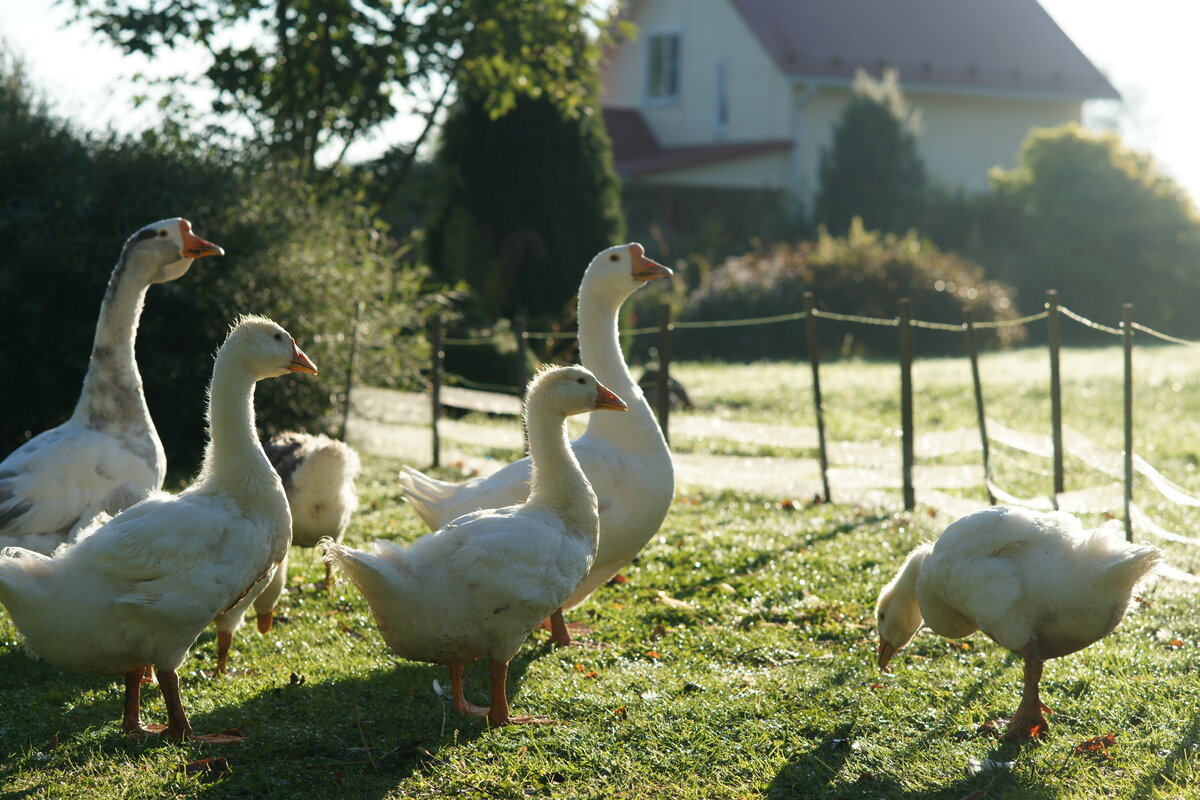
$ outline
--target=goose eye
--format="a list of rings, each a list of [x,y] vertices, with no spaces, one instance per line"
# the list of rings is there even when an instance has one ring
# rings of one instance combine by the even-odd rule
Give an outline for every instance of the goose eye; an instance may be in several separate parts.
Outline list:
[[[582,385],[586,384],[586,380],[582,377],[577,379],[577,383],[581,385]]]
[[[159,230],[158,232],[158,236],[164,238],[168,235],[166,230]]]
[[[615,253],[610,255],[610,261],[615,262],[619,261],[620,259],[620,255]]]
[[[274,334],[274,339],[277,341],[282,341],[282,334],[278,333]]]

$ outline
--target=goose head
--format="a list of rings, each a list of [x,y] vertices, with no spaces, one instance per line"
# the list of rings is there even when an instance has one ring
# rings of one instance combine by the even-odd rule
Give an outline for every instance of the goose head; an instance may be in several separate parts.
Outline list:
[[[526,394],[526,407],[535,406],[549,409],[565,417],[598,410],[610,410],[627,411],[627,405],[609,389],[601,384],[590,371],[581,366],[567,366],[547,369],[538,374],[531,382]]]
[[[876,607],[876,619],[879,639],[877,664],[884,671],[895,653],[911,640],[923,622],[923,618],[917,598],[916,589],[922,563],[932,548],[929,544],[923,544],[910,553],[897,576],[880,591]]]
[[[233,360],[239,364],[257,380],[279,376],[292,372],[317,374],[317,367],[297,346],[294,340],[281,326],[269,319],[257,316],[244,316],[235,323],[221,348],[219,356]]]
[[[602,251],[593,258],[585,274],[584,280],[592,287],[622,300],[642,286],[651,281],[672,275],[672,270],[646,257],[644,248],[639,243],[630,243],[611,247]]]
[[[172,281],[185,274],[195,259],[207,256],[225,254],[222,248],[195,235],[188,220],[176,217],[159,221],[144,227],[130,237],[125,244],[122,254],[126,269],[141,276],[147,284]]]

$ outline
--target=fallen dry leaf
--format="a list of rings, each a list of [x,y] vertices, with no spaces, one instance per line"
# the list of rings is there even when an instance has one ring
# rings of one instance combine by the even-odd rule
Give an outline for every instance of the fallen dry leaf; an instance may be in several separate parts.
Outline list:
[[[1109,733],[1105,735],[1094,737],[1079,744],[1073,747],[1073,752],[1077,754],[1084,755],[1088,754],[1098,756],[1104,759],[1111,759],[1114,757],[1108,752],[1108,748],[1115,744],[1115,733]]]
[[[673,609],[682,611],[695,612],[695,607],[690,603],[668,596],[663,590],[658,590],[656,597],[657,601]]]
[[[659,659],[661,658],[660,654],[653,650],[649,650],[651,651],[647,651],[646,655],[651,658],[655,659]]]

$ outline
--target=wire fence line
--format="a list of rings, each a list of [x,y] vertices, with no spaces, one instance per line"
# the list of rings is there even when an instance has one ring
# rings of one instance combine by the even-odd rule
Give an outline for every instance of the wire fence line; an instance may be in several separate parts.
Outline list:
[[[1100,323],[1059,304],[1057,292],[1050,291],[1042,311],[1013,319],[975,322],[966,310],[962,324],[911,319],[911,301],[900,300],[898,317],[877,317],[818,310],[811,293],[805,293],[805,310],[783,314],[737,319],[672,322],[667,303],[660,309],[660,325],[622,330],[622,336],[660,335],[656,410],[665,436],[668,432],[671,337],[678,331],[740,327],[806,321],[805,338],[813,372],[813,387],[823,499],[830,501],[823,408],[819,378],[820,346],[818,335],[820,320],[898,328],[901,377],[902,488],[906,509],[916,506],[913,483],[912,358],[911,329],[916,328],[966,334],[972,368],[983,465],[983,485],[991,503],[1000,500],[1028,506],[1058,508],[1062,499],[1074,510],[1085,511],[1075,498],[1067,498],[1063,490],[1063,455],[1067,452],[1123,484],[1126,536],[1132,539],[1133,525],[1158,537],[1165,530],[1132,501],[1134,475],[1144,478],[1165,501],[1186,507],[1200,507],[1200,500],[1166,478],[1147,462],[1132,453],[1132,341],[1135,332],[1179,345],[1200,346],[1200,342],[1171,335],[1133,321],[1130,304],[1123,305],[1124,318],[1115,326]],[[989,443],[1012,447],[1015,434],[992,421],[993,431],[989,434],[974,338],[974,331],[1032,324],[1046,320],[1051,364],[1052,419],[1050,441],[1039,443],[1035,451],[1053,459],[1053,491],[1045,498],[1019,498],[996,484],[991,466]],[[1061,342],[1059,322],[1062,317],[1097,332],[1122,338],[1125,351],[1125,449],[1102,459],[1081,454],[1077,436],[1064,442],[1058,352]],[[481,337],[441,338],[440,319],[434,324],[438,332],[434,350],[430,400],[435,409],[432,427],[434,462],[437,466],[439,390],[444,381],[480,390],[519,395],[528,377],[528,340],[574,340],[574,331],[526,331],[520,319],[512,330]],[[442,374],[443,347],[495,345],[516,346],[518,363],[514,372],[515,382],[507,387]],[[1190,538],[1174,534],[1162,538],[1193,543]]]

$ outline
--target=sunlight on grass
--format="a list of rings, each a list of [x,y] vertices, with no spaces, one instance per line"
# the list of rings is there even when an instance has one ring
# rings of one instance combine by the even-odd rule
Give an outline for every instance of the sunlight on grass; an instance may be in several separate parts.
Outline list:
[[[247,742],[222,748],[127,741],[119,732],[121,689],[116,679],[64,673],[25,656],[8,616],[0,613],[0,797],[526,798],[946,798],[1134,798],[1187,798],[1200,793],[1200,690],[1194,676],[1200,630],[1191,589],[1163,579],[1145,591],[1139,609],[1103,642],[1046,666],[1043,697],[1055,711],[1049,740],[1021,746],[996,741],[985,723],[1013,712],[1020,696],[1020,661],[980,635],[954,642],[923,632],[897,656],[888,675],[875,670],[874,597],[912,545],[938,535],[949,519],[926,506],[905,514],[894,505],[811,505],[796,499],[684,486],[661,531],[633,565],[569,616],[592,627],[585,646],[555,651],[538,631],[514,659],[509,689],[514,712],[551,715],[560,725],[490,730],[483,720],[458,717],[433,685],[449,685],[443,668],[397,660],[387,651],[360,595],[346,584],[329,596],[317,586],[323,570],[312,552],[297,553],[275,630],[265,637],[245,626],[233,644],[233,678],[206,678],[215,658],[215,633],[202,633],[181,673],[185,701],[199,733],[245,725]],[[1166,347],[1138,354],[1138,449],[1174,480],[1196,490],[1192,351]],[[812,425],[808,365],[721,366],[682,364],[676,370],[704,414],[757,423]],[[823,375],[832,438],[898,447],[895,365],[850,360],[828,366]],[[1109,447],[1121,447],[1119,350],[1066,352],[1066,423]],[[984,378],[991,416],[1021,430],[1049,430],[1043,353],[1031,351],[985,357]],[[347,536],[354,547],[378,537],[412,541],[424,530],[400,498],[393,476],[401,461],[369,456],[360,485],[363,504]],[[969,376],[957,360],[920,361],[916,374],[918,431],[974,425]],[[486,699],[486,665],[469,666],[467,694],[477,703]],[[228,759],[225,773],[188,774],[186,764],[210,756]],[[969,776],[968,759],[1016,762],[1010,771]],[[157,689],[146,689],[143,719],[161,722],[165,714]],[[1075,746],[1111,732],[1116,738],[1103,752],[1078,753]],[[1195,519],[1194,511],[1162,510],[1180,528]],[[758,455],[757,446],[729,440],[722,447]],[[1013,468],[1012,481],[1035,492],[1043,475],[1021,481]]]

